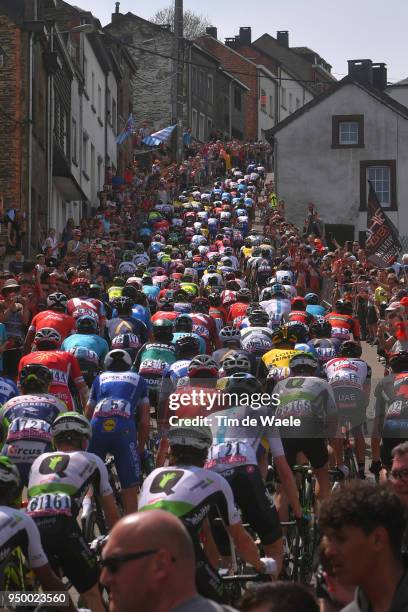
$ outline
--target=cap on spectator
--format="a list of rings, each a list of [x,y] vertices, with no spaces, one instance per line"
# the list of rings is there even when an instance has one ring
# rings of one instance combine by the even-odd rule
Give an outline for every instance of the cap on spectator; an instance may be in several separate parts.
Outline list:
[[[18,289],[20,288],[20,284],[18,284],[16,280],[12,278],[6,280],[3,286],[1,291],[3,292],[5,289],[16,288],[14,289]]]
[[[390,312],[396,310],[397,310],[402,306],[400,305],[406,306],[401,302],[391,302],[387,307],[385,310],[385,311]]]
[[[408,264],[408,253],[404,253],[402,256],[402,263],[404,264]]]

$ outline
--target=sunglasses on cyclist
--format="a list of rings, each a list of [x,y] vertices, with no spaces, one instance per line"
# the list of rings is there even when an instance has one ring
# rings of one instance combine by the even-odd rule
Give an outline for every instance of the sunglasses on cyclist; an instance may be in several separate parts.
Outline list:
[[[403,469],[399,470],[393,470],[390,472],[390,476],[392,480],[400,480],[408,478],[408,469]]]
[[[140,559],[153,554],[157,553],[159,549],[150,549],[148,550],[142,551],[135,553],[130,553],[125,555],[121,555],[109,557],[107,557],[101,560],[101,564],[102,568],[106,568],[111,574],[116,574],[120,570],[121,566],[130,561]],[[175,557],[171,556],[171,561],[174,562],[176,561]]]

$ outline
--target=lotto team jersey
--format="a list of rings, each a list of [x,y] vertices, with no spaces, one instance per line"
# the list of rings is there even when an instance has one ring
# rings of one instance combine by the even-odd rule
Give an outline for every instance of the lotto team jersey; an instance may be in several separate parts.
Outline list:
[[[97,376],[94,381],[91,390],[89,401],[90,406],[94,408],[93,421],[101,419],[120,417],[125,420],[131,419],[134,421],[136,411],[140,401],[147,399],[147,386],[145,381],[140,375],[130,371],[124,372],[111,372],[107,371]]]
[[[139,499],[139,511],[145,511],[151,509],[160,509],[168,511],[181,519],[187,528],[195,534],[199,531],[204,520],[212,508],[217,507],[225,524],[232,525],[240,522],[240,516],[235,506],[232,489],[226,480],[218,474],[195,466],[169,468],[160,468],[153,471],[145,480],[141,489]]]
[[[344,386],[357,388],[363,390],[365,382],[371,373],[365,361],[358,359],[345,358],[341,357],[332,359],[326,363],[325,368],[326,377],[328,382],[333,388],[338,387],[344,387]]]
[[[105,339],[95,334],[74,334],[65,339],[61,347],[62,351],[69,351],[74,348],[81,347],[95,352],[98,356],[100,360],[103,360],[106,355],[109,351],[109,345]]]
[[[36,459],[31,468],[28,489],[29,502],[27,508],[27,514],[35,518],[54,516],[66,516],[76,518],[89,485],[93,485],[98,495],[105,496],[112,493],[106,466],[98,456],[84,451],[77,451],[70,453],[64,453],[60,452],[46,453]]]
[[[4,405],[8,400],[14,397],[20,395],[16,384],[11,379],[0,377],[0,406]]]
[[[278,367],[278,368],[289,367],[290,359],[301,351],[293,349],[273,349],[263,355],[262,360],[267,368]]]
[[[51,328],[59,332],[63,340],[72,333],[75,327],[75,322],[73,317],[65,313],[55,312],[51,310],[46,310],[35,315],[32,320],[29,330],[31,332],[36,332],[44,328]]]
[[[29,562],[30,567],[35,568],[44,566],[48,564],[48,560],[44,552],[42,547],[40,534],[36,525],[31,517],[27,516],[26,512],[5,506],[0,506],[0,560],[5,560],[16,548],[20,547],[27,558]],[[0,575],[0,587],[5,589],[4,576]]]
[[[69,407],[73,409],[73,403],[71,394],[69,388],[69,378],[71,377],[75,384],[79,384],[84,382],[82,374],[77,360],[71,353],[63,351],[38,351],[24,356],[19,363],[19,377],[25,365],[32,364],[40,364],[46,366],[51,370],[53,379],[50,388],[50,392],[64,401]]]
[[[278,429],[273,426],[271,419],[273,414],[270,406],[263,406],[255,410],[253,406],[239,406],[212,414],[211,428],[213,435],[213,445],[209,452],[206,468],[221,472],[243,465],[257,465],[257,451],[263,439],[267,441],[273,457],[282,456],[284,453]],[[251,419],[251,426],[246,426],[242,424],[247,418]],[[238,425],[230,425],[234,422],[239,423]]]

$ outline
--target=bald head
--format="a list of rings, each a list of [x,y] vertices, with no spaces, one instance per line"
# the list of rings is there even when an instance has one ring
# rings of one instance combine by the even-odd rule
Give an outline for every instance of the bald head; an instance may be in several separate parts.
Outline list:
[[[149,510],[128,515],[119,521],[112,530],[109,539],[112,546],[120,548],[122,554],[139,550],[156,548],[161,549],[167,549],[176,559],[176,564],[180,567],[185,565],[193,573],[195,562],[194,549],[190,535],[180,520],[170,513],[162,510]]]

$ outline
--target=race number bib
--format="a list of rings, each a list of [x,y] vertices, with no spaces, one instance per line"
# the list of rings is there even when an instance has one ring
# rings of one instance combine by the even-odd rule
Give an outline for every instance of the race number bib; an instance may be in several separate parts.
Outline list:
[[[46,421],[40,419],[32,418],[18,417],[11,422],[8,432],[7,439],[7,443],[22,439],[27,440],[39,440],[47,442],[51,441],[50,426]]]
[[[210,457],[206,465],[207,470],[216,467],[225,466],[226,468],[237,467],[240,465],[257,463],[256,454],[253,448],[244,442],[232,440],[230,441],[216,444],[212,447]]]
[[[103,399],[96,405],[95,409],[94,416],[103,418],[108,417],[119,417],[130,418],[131,414],[131,407],[130,403],[126,400],[118,399]]]
[[[69,495],[61,493],[48,493],[32,498],[27,505],[27,514],[30,515],[40,516],[51,515],[61,515],[70,516],[72,515],[71,506],[71,499]]]
[[[331,336],[334,338],[338,338],[342,340],[349,340],[350,338],[350,330],[346,328],[337,327],[333,327],[332,329]]]

